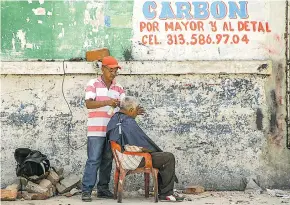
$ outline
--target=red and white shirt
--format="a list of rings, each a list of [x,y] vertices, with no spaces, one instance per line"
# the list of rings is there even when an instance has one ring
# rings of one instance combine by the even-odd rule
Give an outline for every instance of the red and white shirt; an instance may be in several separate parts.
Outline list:
[[[85,100],[92,99],[96,101],[103,101],[111,99],[109,98],[120,99],[126,96],[125,95],[124,90],[122,86],[115,82],[115,79],[112,83],[112,84],[109,89],[108,89],[106,85],[103,81],[101,77],[96,78],[98,79],[93,79],[89,81],[86,87],[85,98]],[[106,107],[102,107],[94,109],[88,109],[89,113],[88,112],[87,131],[87,136],[94,136],[105,137],[106,135],[107,125],[109,121],[113,114],[119,110],[118,106],[111,115],[110,114],[109,110],[112,108],[109,106],[104,106]]]

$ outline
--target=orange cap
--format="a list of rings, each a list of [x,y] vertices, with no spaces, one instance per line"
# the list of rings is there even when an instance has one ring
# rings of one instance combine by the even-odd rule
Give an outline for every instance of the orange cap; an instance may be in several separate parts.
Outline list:
[[[111,56],[107,56],[105,57],[104,57],[102,61],[102,65],[106,66],[110,68],[117,68],[121,69],[122,68],[118,65],[118,61],[113,57]]]

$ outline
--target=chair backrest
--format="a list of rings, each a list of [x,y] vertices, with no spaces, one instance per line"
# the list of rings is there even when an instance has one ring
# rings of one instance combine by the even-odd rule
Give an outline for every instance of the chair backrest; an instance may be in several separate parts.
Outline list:
[[[110,141],[111,145],[111,147],[113,155],[117,168],[119,168],[119,161],[116,151],[122,152],[121,151],[121,146],[114,141]]]

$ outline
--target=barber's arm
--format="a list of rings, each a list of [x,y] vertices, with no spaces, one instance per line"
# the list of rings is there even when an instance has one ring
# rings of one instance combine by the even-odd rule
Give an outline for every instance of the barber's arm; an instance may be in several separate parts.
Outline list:
[[[115,107],[119,105],[119,101],[116,99],[110,98],[109,100],[101,101],[96,101],[97,95],[96,88],[94,85],[95,80],[90,80],[87,84],[85,91],[85,99],[86,107],[89,109],[94,109],[106,106],[110,106]]]
[[[112,99],[104,101],[96,101],[91,98],[85,101],[86,103],[86,107],[89,109],[94,109],[106,106],[110,106],[115,108],[116,107],[119,105],[119,101],[116,99]]]

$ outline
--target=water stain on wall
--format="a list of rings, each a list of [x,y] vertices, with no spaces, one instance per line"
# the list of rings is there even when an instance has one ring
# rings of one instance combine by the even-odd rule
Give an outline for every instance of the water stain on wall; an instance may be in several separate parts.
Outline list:
[[[261,109],[259,107],[256,111],[256,125],[258,130],[262,130],[263,128],[263,114]]]
[[[271,109],[270,120],[270,131],[271,133],[275,133],[277,126],[277,107],[276,94],[275,90],[271,90],[270,94],[272,103]]]

